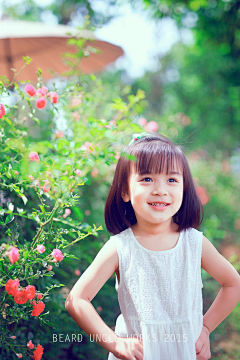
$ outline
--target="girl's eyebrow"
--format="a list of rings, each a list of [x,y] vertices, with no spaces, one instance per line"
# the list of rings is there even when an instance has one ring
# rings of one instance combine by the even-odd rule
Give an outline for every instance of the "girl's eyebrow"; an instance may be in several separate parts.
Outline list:
[[[182,174],[180,172],[176,171],[171,171],[166,174],[168,175],[177,175],[182,176]],[[155,173],[147,173],[147,172],[142,174],[138,173],[137,176],[141,177],[142,176],[151,175],[155,175]]]
[[[179,176],[183,175],[179,172],[175,171],[171,171],[167,174],[172,175],[181,175]]]

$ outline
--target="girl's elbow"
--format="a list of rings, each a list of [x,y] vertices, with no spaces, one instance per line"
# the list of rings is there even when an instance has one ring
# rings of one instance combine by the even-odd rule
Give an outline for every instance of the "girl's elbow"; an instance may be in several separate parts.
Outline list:
[[[78,312],[81,312],[82,307],[84,306],[83,301],[84,303],[84,299],[82,297],[76,296],[76,294],[70,292],[65,302],[65,307],[69,314],[75,313],[76,308]]]
[[[65,309],[69,312],[70,312],[71,304],[72,303],[71,294],[69,294],[65,302]]]
[[[74,308],[74,303],[76,302],[76,298],[75,298],[73,293],[71,292],[70,292],[66,299],[65,303],[65,307],[68,312],[71,313],[71,312]]]

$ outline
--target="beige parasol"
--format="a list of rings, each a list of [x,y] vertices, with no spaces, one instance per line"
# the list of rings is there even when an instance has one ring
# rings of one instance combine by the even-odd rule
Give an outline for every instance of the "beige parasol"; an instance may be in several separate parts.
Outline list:
[[[22,57],[27,55],[33,59],[30,65],[27,66],[17,78],[19,80],[26,80],[37,81],[36,70],[41,67],[43,73],[42,77],[46,80],[54,76],[48,71],[51,69],[59,74],[69,69],[62,61],[61,56],[63,53],[76,51],[76,47],[67,45],[67,39],[71,37],[65,34],[70,33],[75,35],[80,33],[74,28],[63,25],[49,25],[44,23],[8,20],[0,20],[0,76],[6,76],[12,79],[13,73],[10,69],[12,68],[20,70],[24,63]],[[80,67],[83,73],[95,73],[100,71],[107,65],[115,61],[119,56],[123,55],[123,51],[121,47],[112,44],[95,38],[91,31],[84,30],[80,34],[81,38],[94,39],[88,44],[100,50],[100,53],[92,53],[81,60]]]

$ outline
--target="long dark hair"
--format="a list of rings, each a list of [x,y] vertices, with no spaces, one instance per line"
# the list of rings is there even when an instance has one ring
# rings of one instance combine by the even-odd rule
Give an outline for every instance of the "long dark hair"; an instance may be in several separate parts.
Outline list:
[[[122,193],[128,192],[128,181],[130,174],[131,164],[134,164],[135,170],[138,174],[161,173],[166,170],[167,173],[177,167],[182,171],[183,177],[183,200],[180,208],[177,213],[173,216],[173,220],[178,226],[178,232],[192,227],[197,229],[200,225],[203,219],[203,207],[197,195],[193,180],[186,157],[180,146],[175,145],[166,137],[156,133],[152,134],[147,134],[130,145],[126,146],[123,150],[124,155],[119,158],[116,168],[113,181],[106,200],[105,209],[105,223],[108,231],[114,235],[134,225],[137,221],[131,202],[124,202],[122,198]],[[137,161],[134,161],[124,154],[127,154],[135,157]]]

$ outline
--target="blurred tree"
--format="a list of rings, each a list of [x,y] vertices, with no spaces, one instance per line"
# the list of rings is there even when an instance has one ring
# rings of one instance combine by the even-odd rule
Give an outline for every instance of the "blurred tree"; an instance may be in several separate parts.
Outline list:
[[[13,5],[11,5],[5,0],[2,5],[3,11],[3,17],[9,17],[21,20],[36,21],[55,22],[61,24],[67,24],[73,20],[80,26],[83,24],[85,15],[90,15],[92,24],[100,24],[104,23],[108,21],[110,17],[105,14],[94,11],[92,6],[92,2],[87,0],[56,0],[50,1],[46,4],[42,3],[42,5],[39,1],[29,0],[25,0]]]

